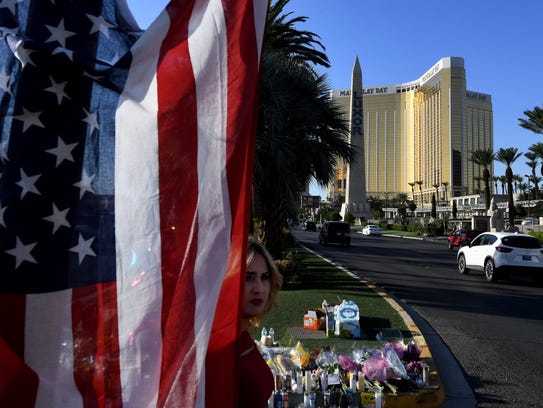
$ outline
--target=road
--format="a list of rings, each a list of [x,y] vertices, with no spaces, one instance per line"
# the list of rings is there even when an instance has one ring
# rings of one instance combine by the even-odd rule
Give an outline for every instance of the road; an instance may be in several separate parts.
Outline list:
[[[467,379],[477,398],[477,407],[541,407],[543,403],[543,288],[530,282],[508,282],[486,283],[481,272],[472,272],[468,275],[460,275],[456,267],[456,251],[448,249],[446,241],[417,240],[388,237],[365,237],[354,233],[350,249],[337,246],[319,246],[318,233],[295,230],[294,233],[301,243],[361,277],[376,284],[403,302],[427,322],[446,344],[464,371]]]

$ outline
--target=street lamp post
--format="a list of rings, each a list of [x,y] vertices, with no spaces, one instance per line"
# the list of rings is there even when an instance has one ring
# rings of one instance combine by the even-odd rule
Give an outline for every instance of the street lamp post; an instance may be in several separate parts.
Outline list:
[[[526,178],[527,176],[528,182],[528,207],[527,216],[529,219],[530,215],[530,209],[531,205],[530,200],[530,182],[533,181],[533,176],[531,175],[525,175]]]
[[[386,191],[382,193],[385,195],[385,203],[384,214],[386,220],[387,218],[387,214],[386,210],[388,206],[388,196],[389,192]]]

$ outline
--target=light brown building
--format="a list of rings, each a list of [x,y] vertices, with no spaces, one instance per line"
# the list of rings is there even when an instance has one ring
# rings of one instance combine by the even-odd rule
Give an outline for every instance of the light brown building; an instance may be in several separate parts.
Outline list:
[[[407,193],[410,199],[414,193],[415,204],[430,203],[432,194],[437,192],[439,200],[448,200],[452,197],[470,194],[477,190],[479,183],[477,178],[482,176],[482,169],[467,160],[473,150],[493,148],[493,118],[491,95],[466,90],[466,75],[463,58],[447,57],[440,60],[416,80],[403,84],[363,87],[364,142],[367,195],[381,198],[392,197],[399,193]],[[340,164],[335,182],[328,185],[328,195],[332,200],[339,195],[345,195],[345,178],[346,166]],[[348,118],[350,102],[350,89],[331,91],[331,98],[344,109]],[[423,182],[412,186],[408,183]]]

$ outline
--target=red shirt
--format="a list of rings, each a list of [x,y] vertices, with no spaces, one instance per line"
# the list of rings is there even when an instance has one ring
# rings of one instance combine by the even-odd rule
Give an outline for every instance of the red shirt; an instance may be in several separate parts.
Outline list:
[[[263,408],[267,407],[267,402],[274,389],[274,380],[272,372],[262,356],[255,343],[247,331],[242,331],[238,343],[238,352],[240,376],[239,403],[239,408]]]

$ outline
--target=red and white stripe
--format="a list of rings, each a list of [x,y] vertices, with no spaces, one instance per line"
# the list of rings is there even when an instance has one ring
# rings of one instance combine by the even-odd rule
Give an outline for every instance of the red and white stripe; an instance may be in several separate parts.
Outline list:
[[[115,208],[116,214],[117,282],[39,295],[13,296],[8,303],[20,303],[18,319],[25,323],[12,333],[24,347],[25,363],[39,375],[35,406],[54,407],[103,406],[152,407],[156,406],[195,407],[236,406],[236,380],[235,339],[239,330],[242,281],[248,229],[256,115],[259,60],[268,2],[256,0],[173,0],[134,47],[134,59],[127,83],[119,104],[116,119]]]

